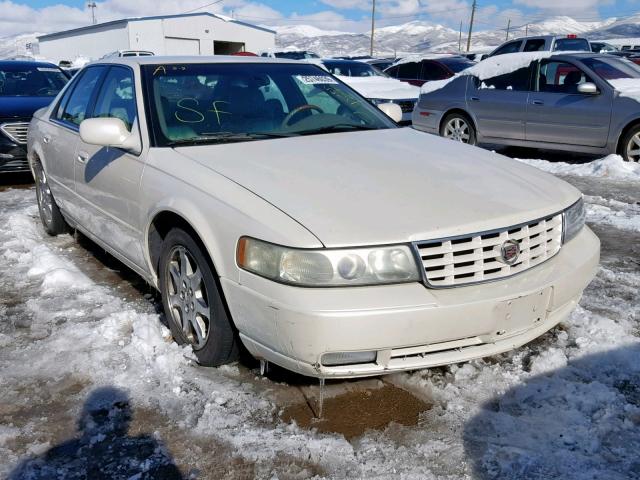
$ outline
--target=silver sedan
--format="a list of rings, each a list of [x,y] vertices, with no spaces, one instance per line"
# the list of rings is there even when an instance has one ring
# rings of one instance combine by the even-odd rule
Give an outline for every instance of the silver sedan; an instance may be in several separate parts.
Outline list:
[[[481,68],[483,62],[429,92],[423,92],[413,114],[414,128],[470,144],[488,143],[600,154],[619,153],[626,161],[640,161],[640,68],[628,60],[605,55],[587,53],[579,54],[550,55],[545,58],[534,58],[526,66],[514,56],[512,70],[497,69],[498,75],[490,76],[491,68]]]

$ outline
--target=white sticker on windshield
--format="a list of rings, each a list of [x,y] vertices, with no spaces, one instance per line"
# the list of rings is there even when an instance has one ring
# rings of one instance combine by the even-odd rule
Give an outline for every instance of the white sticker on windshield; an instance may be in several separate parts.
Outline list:
[[[56,68],[52,67],[37,67],[37,70],[41,72],[56,72],[60,71]]]
[[[333,77],[322,75],[297,75],[296,78],[301,82],[306,85],[330,84],[336,84],[339,83],[332,78]]]

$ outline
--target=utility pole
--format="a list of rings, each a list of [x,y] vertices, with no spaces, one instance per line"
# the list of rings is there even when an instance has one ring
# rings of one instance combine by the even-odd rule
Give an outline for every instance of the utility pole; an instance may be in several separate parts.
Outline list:
[[[374,53],[374,41],[375,19],[375,12],[376,0],[372,0],[372,8],[371,25],[371,29],[370,50],[370,56],[373,57]]]
[[[512,20],[508,19],[508,23],[506,33],[506,37],[505,41],[508,41],[509,35],[510,25],[511,21]]]
[[[458,50],[460,53],[461,51],[462,31],[463,22],[461,19],[460,24],[459,35]]]
[[[91,9],[92,19],[92,24],[94,25],[97,23],[95,13],[95,9],[97,8],[97,4],[94,1],[87,4],[87,7]]]
[[[466,51],[469,52],[471,44],[471,39],[474,20],[475,13],[477,6],[477,1],[473,0],[472,7],[471,17],[470,22],[468,35],[467,42],[467,46]]]
[[[529,36],[528,35],[528,24],[526,24],[525,29],[525,37]]]

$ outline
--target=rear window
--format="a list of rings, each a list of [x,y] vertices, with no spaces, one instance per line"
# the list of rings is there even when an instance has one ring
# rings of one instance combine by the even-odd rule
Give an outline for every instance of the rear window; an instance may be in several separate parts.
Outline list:
[[[458,73],[476,64],[465,58],[455,58],[453,59],[442,59],[441,62],[449,68],[449,69],[455,73]]]
[[[559,51],[592,51],[589,43],[586,39],[580,38],[564,38],[562,39],[557,39],[555,43],[554,50]]]

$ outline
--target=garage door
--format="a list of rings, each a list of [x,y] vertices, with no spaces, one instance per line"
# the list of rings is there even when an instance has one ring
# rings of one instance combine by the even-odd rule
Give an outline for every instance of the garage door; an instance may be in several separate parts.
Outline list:
[[[170,37],[165,37],[166,55],[200,55],[200,45],[198,39],[190,39]]]

